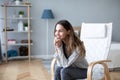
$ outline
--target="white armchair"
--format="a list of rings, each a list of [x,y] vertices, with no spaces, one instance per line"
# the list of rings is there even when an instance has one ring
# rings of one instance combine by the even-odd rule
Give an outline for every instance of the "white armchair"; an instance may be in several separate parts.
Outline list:
[[[84,43],[86,50],[86,58],[89,64],[88,70],[87,73],[87,80],[100,80],[102,79],[107,80],[111,80],[110,77],[108,68],[106,62],[110,62],[112,60],[107,60],[108,55],[110,47],[111,42],[112,30],[112,23],[82,23],[81,30],[80,38]],[[56,60],[57,59],[53,59],[51,63],[51,80],[54,80],[54,71]],[[81,80],[86,80],[84,79],[78,79]]]

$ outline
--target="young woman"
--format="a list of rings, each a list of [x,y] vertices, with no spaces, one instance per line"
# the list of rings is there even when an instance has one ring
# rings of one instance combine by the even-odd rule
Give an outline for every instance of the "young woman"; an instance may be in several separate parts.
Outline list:
[[[85,58],[85,49],[82,41],[77,36],[74,32],[72,25],[66,20],[61,20],[55,25],[54,34],[55,38],[54,38],[55,54],[54,56],[57,60],[57,65],[58,65],[56,69],[55,68],[55,73],[54,80],[69,80],[82,79],[87,77],[87,70],[88,64]]]

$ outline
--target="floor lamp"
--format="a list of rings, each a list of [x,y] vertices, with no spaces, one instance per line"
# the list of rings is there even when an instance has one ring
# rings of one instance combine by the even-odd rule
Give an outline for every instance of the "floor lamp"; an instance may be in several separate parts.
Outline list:
[[[47,52],[46,50],[47,54],[46,52],[46,57],[43,58],[48,59],[48,26],[49,28],[48,21],[50,19],[54,19],[54,17],[51,9],[44,9],[43,13],[41,18],[46,20],[46,26],[47,26],[46,30],[47,28],[46,32],[47,30],[46,37],[47,41],[46,42],[46,48]]]

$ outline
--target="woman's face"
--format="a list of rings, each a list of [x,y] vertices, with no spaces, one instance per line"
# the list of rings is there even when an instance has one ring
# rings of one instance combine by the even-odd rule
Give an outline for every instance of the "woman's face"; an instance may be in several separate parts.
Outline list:
[[[57,23],[55,33],[55,37],[59,38],[57,39],[65,40],[65,39],[68,34],[68,32],[62,25],[58,24]]]

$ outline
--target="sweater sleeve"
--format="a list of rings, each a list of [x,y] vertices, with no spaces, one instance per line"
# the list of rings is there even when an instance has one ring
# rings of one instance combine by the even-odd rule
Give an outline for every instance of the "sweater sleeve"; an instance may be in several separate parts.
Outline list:
[[[56,53],[57,63],[63,67],[68,67],[75,62],[77,58],[78,58],[80,54],[79,55],[79,51],[76,50],[72,51],[72,53],[67,60],[67,58],[66,58],[63,52],[63,50],[62,45],[59,49],[58,47],[58,53]]]
[[[61,59],[59,55],[60,53],[61,55],[63,51],[61,50],[63,50],[62,47],[62,45],[59,49],[58,47],[58,52],[55,52],[54,57],[55,58],[57,59],[57,65],[62,67],[61,60],[59,59]]]

